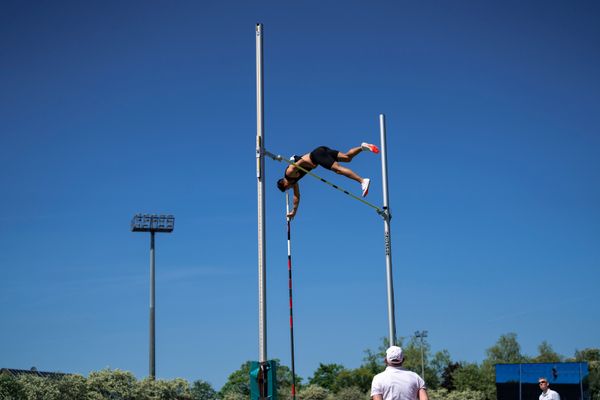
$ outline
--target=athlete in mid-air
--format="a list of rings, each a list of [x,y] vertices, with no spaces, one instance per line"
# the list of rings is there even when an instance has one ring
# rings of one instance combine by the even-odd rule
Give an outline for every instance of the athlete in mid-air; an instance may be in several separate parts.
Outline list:
[[[283,192],[293,187],[294,194],[293,199],[293,208],[287,215],[288,218],[293,218],[296,214],[300,200],[300,194],[298,181],[307,173],[301,169],[309,171],[315,168],[319,165],[338,174],[345,176],[360,183],[363,197],[367,196],[369,189],[370,179],[361,177],[350,169],[342,166],[338,163],[345,163],[349,162],[358,154],[364,150],[376,153],[380,153],[378,147],[372,144],[362,142],[361,146],[352,148],[345,153],[322,146],[302,156],[293,156],[294,164],[290,164],[284,171],[284,177],[277,181],[277,187]]]

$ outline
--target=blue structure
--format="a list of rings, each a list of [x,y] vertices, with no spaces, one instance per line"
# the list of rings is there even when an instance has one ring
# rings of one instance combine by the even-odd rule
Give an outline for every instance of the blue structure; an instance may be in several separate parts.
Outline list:
[[[533,363],[511,364],[499,364],[495,365],[497,396],[497,400],[536,400],[541,392],[538,385],[538,378],[543,377],[547,378],[551,389],[557,391],[560,395],[562,400],[590,400],[588,384],[588,363],[569,362],[567,363]]]

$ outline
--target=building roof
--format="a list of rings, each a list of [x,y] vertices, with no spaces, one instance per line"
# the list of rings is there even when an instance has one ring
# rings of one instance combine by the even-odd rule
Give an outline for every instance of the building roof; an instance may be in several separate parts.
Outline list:
[[[29,370],[16,369],[6,368],[0,368],[0,374],[7,374],[12,376],[17,377],[21,375],[31,375],[48,378],[59,378],[69,374],[58,372],[54,372],[38,371],[37,368],[33,367]]]

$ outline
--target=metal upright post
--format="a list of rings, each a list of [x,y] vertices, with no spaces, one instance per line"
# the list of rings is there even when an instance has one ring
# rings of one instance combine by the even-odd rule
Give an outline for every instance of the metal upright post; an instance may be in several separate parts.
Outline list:
[[[260,371],[258,377],[258,382],[260,395],[260,399],[266,399],[268,395],[268,388],[269,384],[268,380],[269,366],[267,360],[266,284],[266,256],[265,211],[265,192],[264,185],[265,179],[264,156],[264,108],[263,91],[264,87],[263,82],[263,43],[262,24],[256,24],[256,61],[257,95],[257,137],[256,141],[257,173],[258,213],[258,274],[259,296],[259,353]]]
[[[151,232],[150,255],[150,304],[149,327],[149,376],[151,380],[155,380],[155,307],[155,231]]]
[[[391,235],[390,226],[391,215],[389,205],[387,166],[386,137],[385,117],[383,113],[379,115],[380,126],[381,148],[382,176],[383,198],[384,237],[386,261],[387,291],[388,301],[389,340],[390,346],[395,344],[396,334],[395,315],[392,265]]]
[[[264,116],[263,83],[263,53],[262,44],[263,40],[262,31],[262,24],[256,24],[256,61],[257,95],[257,136],[256,141],[258,204],[258,256],[259,300],[259,361],[262,363],[267,361],[266,330],[266,257],[265,212],[264,165],[264,127],[263,120]]]

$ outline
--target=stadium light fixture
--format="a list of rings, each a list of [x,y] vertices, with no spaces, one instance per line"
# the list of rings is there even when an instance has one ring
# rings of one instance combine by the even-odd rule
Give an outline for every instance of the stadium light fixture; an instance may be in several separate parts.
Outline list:
[[[150,249],[150,290],[149,343],[149,375],[150,379],[155,380],[155,298],[155,232],[171,233],[174,228],[174,215],[136,214],[131,221],[131,232],[150,232],[151,236]]]

